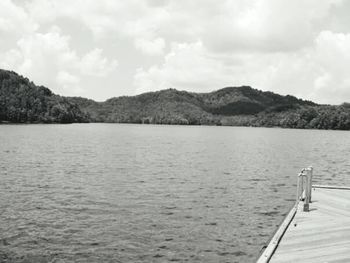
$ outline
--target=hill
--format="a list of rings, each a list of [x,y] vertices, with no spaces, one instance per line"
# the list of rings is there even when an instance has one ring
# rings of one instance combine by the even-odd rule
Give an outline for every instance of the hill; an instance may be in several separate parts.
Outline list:
[[[69,98],[73,102],[79,104],[82,109],[91,116],[93,121],[102,122],[152,123],[157,124],[215,124],[220,125],[223,118],[230,116],[242,116],[255,115],[261,113],[281,112],[294,109],[294,110],[304,106],[317,106],[315,103],[298,99],[292,96],[283,96],[270,92],[265,92],[253,89],[247,86],[241,87],[230,87],[209,93],[193,93],[171,89],[154,92],[145,93],[137,96],[112,98],[104,102],[100,103],[82,98]]]
[[[23,77],[14,72],[2,70],[0,70],[0,122],[27,123],[61,123],[84,122],[89,121],[89,116],[82,112],[77,104],[72,103],[66,98],[53,94],[49,89],[42,86],[36,86],[26,78]]]
[[[53,94],[50,90],[44,87],[35,85],[27,79],[20,76],[13,72],[0,70],[0,121],[21,122],[43,122],[47,123],[94,122],[167,124],[210,125],[219,125],[267,127],[300,128],[335,129],[350,130],[350,104],[346,103],[338,106],[326,105],[320,105],[313,102],[300,99],[290,95],[284,96],[271,92],[257,90],[248,86],[234,87],[229,87],[208,93],[196,93],[171,89],[146,93],[135,96],[125,96],[109,99],[103,102],[97,102],[89,99],[78,97],[64,97]]]

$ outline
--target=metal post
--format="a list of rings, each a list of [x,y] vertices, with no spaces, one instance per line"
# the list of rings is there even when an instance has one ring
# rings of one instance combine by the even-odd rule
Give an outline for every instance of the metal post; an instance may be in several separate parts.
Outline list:
[[[305,194],[304,190],[305,188],[304,184],[305,186],[304,180],[305,176],[304,175],[304,171],[301,172],[300,192],[300,200],[304,201],[304,192]]]
[[[296,205],[299,203],[300,199],[301,184],[302,176],[301,178],[302,174],[303,173],[299,173],[298,176],[297,181],[297,185],[296,200]]]
[[[305,193],[304,206],[303,210],[304,212],[308,212],[309,210],[309,205],[311,198],[310,199],[311,191],[311,186],[312,182],[311,177],[311,169],[309,168],[305,170],[306,174],[305,179]]]
[[[312,197],[311,199],[312,195],[312,188],[313,172],[313,167],[311,166],[309,167],[310,179],[310,189],[309,196],[309,200],[310,204],[312,201]]]

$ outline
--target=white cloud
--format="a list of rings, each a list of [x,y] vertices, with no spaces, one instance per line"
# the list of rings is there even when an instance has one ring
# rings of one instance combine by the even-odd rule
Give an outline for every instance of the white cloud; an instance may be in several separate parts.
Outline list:
[[[31,16],[36,19],[39,23],[48,23],[53,22],[60,17],[69,17],[81,22],[89,28],[98,39],[102,37],[108,37],[110,33],[117,33],[126,36],[148,37],[152,35],[157,28],[158,22],[161,22],[167,14],[163,9],[156,6],[149,7],[145,1],[132,0],[128,1],[102,0],[98,1],[92,0],[77,0],[73,1],[67,0],[34,0],[27,3],[26,7]]]
[[[147,92],[145,91],[156,90],[171,88],[185,89],[200,92],[216,89],[226,84],[232,83],[234,77],[230,75],[230,68],[225,66],[221,61],[214,58],[209,54],[201,42],[197,42],[191,43],[173,44],[171,51],[164,57],[164,63],[160,66],[153,66],[146,70],[142,68],[138,69],[134,79],[134,83],[136,87],[136,93]]]
[[[327,102],[329,98],[338,103],[349,100],[350,96],[350,77],[348,70],[350,67],[350,33],[346,34],[342,33],[335,33],[328,31],[322,31],[315,40],[314,60],[320,72],[318,76],[314,81],[314,87],[313,96],[325,102]]]
[[[59,71],[56,78],[56,81],[59,86],[69,94],[74,94],[72,95],[80,94],[85,91],[80,87],[80,80],[78,77],[71,74],[65,71]]]
[[[100,49],[96,48],[83,56],[80,62],[78,62],[78,66],[80,70],[83,74],[92,76],[103,77],[115,70],[118,64],[117,60],[112,60],[110,63],[107,58],[103,57],[102,56],[102,49]]]
[[[41,24],[52,23],[58,18],[63,18],[67,17],[79,21],[92,31],[97,38],[108,36],[112,34],[147,40],[161,38],[165,41],[169,40],[179,42],[201,40],[206,46],[216,51],[229,51],[237,49],[258,49],[266,51],[294,50],[312,42],[314,36],[318,34],[327,19],[331,9],[341,4],[343,0],[310,0],[306,1],[298,0],[294,1],[282,0],[229,0],[223,1],[201,0],[184,2],[173,0],[161,1],[157,0],[145,1],[131,0],[127,1],[115,0],[77,0],[73,1],[67,0],[33,0],[26,3],[26,8],[31,18]]]
[[[22,62],[23,58],[22,53],[17,49],[10,49],[9,51],[5,52],[2,55],[0,52],[0,67],[3,68],[13,69],[17,69],[18,64]]]
[[[62,68],[70,68],[75,64],[78,59],[76,52],[71,50],[69,46],[69,37],[61,35],[58,28],[54,27],[46,34],[37,33],[25,36],[16,42],[17,47],[4,54],[4,63],[12,63],[12,68],[29,77],[34,80],[46,83],[51,83],[58,70]],[[13,57],[17,59],[11,59],[12,54],[17,54]]]
[[[106,58],[102,56],[102,49],[94,49],[82,56],[79,56],[76,51],[71,48],[70,43],[70,37],[62,35],[58,27],[52,27],[46,34],[38,33],[32,34],[22,38],[17,41],[17,47],[0,54],[0,66],[4,68],[9,68],[17,71],[38,83],[47,85],[56,92],[66,94],[70,86],[74,92],[83,90],[83,88],[78,86],[80,83],[79,79],[85,76],[104,77],[116,69],[117,61],[115,60],[110,61]]]
[[[217,15],[208,20],[207,29],[203,34],[203,38],[210,48],[217,52],[241,50],[270,52],[289,51],[294,51],[311,44],[315,35],[320,29],[322,19],[326,18],[331,7],[340,1],[335,0],[317,1],[318,0],[298,1],[264,0],[266,1],[225,1],[223,5],[225,9]]]
[[[152,40],[142,39],[136,39],[135,42],[135,47],[139,50],[148,55],[162,55],[165,47],[165,42],[163,38],[157,38]]]
[[[28,14],[20,7],[16,5],[10,0],[0,0],[0,35],[1,37],[1,33],[16,34],[26,33],[35,31],[38,26]]]

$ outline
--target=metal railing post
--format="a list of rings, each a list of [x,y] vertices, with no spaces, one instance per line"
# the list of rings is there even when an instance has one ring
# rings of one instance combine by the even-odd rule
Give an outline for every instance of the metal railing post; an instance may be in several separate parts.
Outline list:
[[[303,169],[301,171],[298,175],[297,183],[296,204],[297,206],[299,202],[299,201],[303,201],[303,211],[308,213],[309,209],[309,204],[311,203],[312,187],[313,168],[310,166],[309,168]]]
[[[297,182],[297,193],[296,200],[297,204],[301,199],[302,197],[303,187],[303,174],[301,171],[298,175]]]
[[[305,169],[306,174],[305,175],[306,179],[305,190],[305,195],[304,206],[303,210],[304,212],[308,212],[309,210],[309,203],[311,202],[311,198],[312,182],[312,167],[308,167],[310,168]]]
[[[312,188],[313,172],[313,167],[311,166],[309,167],[310,181],[310,186],[309,199],[310,204],[312,201]]]

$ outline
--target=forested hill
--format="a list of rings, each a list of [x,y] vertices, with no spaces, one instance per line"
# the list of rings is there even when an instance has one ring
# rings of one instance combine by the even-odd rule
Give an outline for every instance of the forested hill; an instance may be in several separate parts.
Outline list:
[[[89,117],[86,113],[82,112],[79,106],[68,99],[64,97],[53,94],[48,88],[41,86],[36,86],[26,78],[23,77],[14,72],[2,70],[0,68],[0,122],[27,123],[61,123],[84,122],[89,122]]]
[[[294,128],[337,129],[350,130],[350,104],[345,103],[339,106],[319,105],[310,101],[306,101],[289,95],[283,96],[274,93],[257,90],[247,86],[237,87],[229,87],[208,93],[194,93],[172,89],[146,93],[135,96],[112,98],[103,102],[97,102],[89,99],[77,97],[63,97],[53,94],[48,88],[35,86],[32,82],[12,72],[1,70],[0,75],[0,121],[23,122],[83,122],[87,121],[94,122],[140,123],[165,124],[220,125],[277,127]]]
[[[305,106],[316,106],[315,103],[298,99],[292,96],[283,96],[270,92],[265,92],[253,89],[250,87],[245,86],[243,87],[230,87],[209,93],[193,93],[171,89],[154,92],[145,93],[137,96],[112,98],[102,103],[98,103],[94,101],[82,98],[69,98],[75,103],[79,104],[84,111],[88,112],[94,121],[106,122],[125,122],[171,124],[220,124],[220,119],[226,116],[237,116],[241,115],[245,116],[271,112],[280,112],[299,108]]]
[[[350,130],[350,105],[346,103],[339,106],[319,105],[310,101],[301,100],[289,95],[283,96],[270,92],[265,92],[246,86],[241,87],[230,87],[207,93],[193,93],[171,89],[154,92],[145,93],[137,96],[112,98],[104,102],[98,102],[82,98],[70,98],[71,101],[80,105],[81,109],[91,115],[91,121],[101,122],[168,124],[213,125],[278,127],[291,128],[340,129]]]

